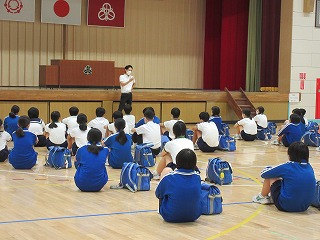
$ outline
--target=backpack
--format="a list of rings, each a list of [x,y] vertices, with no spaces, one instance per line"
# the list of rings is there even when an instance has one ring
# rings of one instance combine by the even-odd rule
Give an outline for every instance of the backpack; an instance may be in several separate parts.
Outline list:
[[[143,143],[145,144],[136,145],[135,151],[134,154],[134,162],[135,162],[143,166],[150,167],[154,166],[155,164],[155,160],[152,153],[151,148],[154,145],[151,143]]]
[[[126,188],[128,189],[132,192],[143,191],[149,191],[150,189],[150,181],[152,177],[152,175],[148,168],[145,167],[131,162],[125,162],[123,165],[120,176],[120,183],[118,188]]]
[[[219,134],[227,136],[230,136],[230,131],[229,133],[230,126],[229,128],[228,124],[225,123],[221,123],[221,128],[222,126],[221,132],[220,130]]]
[[[311,206],[313,206],[317,208],[320,208],[320,181],[317,181],[316,184],[316,188],[314,198],[311,204]]]
[[[192,140],[194,133],[191,129],[187,129],[186,132],[186,138],[190,140]]]
[[[319,127],[318,123],[313,121],[309,121],[307,125],[306,126],[306,131],[311,131],[318,132],[319,128]]]
[[[276,134],[276,130],[277,126],[276,123],[272,122],[268,122],[268,123],[267,127],[271,134],[271,135],[275,135]]]
[[[226,161],[221,160],[223,159],[217,158],[213,158],[208,160],[208,163],[206,171],[206,180],[220,185],[224,185],[231,184],[232,182],[232,168],[230,164]]]
[[[49,151],[45,158],[46,164],[45,162],[45,166],[48,166],[53,167],[56,169],[63,169],[70,168],[72,167],[71,158],[71,151],[63,147],[55,146],[53,146],[49,148]]]
[[[236,143],[235,139],[229,136],[223,135],[219,135],[219,143],[218,148],[219,150],[230,151],[235,151],[236,149]]]
[[[219,188],[211,184],[203,183],[201,185],[201,198],[202,210],[202,214],[209,215],[216,214],[220,214],[222,211],[222,197]]]
[[[318,147],[320,146],[320,134],[316,132],[310,131],[307,132],[302,136],[300,141],[306,144],[307,146]]]
[[[270,140],[272,138],[270,130],[267,128],[263,129],[257,129],[257,139],[262,140]]]

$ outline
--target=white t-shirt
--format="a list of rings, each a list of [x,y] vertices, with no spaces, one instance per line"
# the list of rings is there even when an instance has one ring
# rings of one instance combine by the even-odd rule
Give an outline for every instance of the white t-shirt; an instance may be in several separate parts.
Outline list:
[[[246,134],[255,135],[257,134],[257,126],[254,120],[249,118],[244,118],[240,120],[237,123],[238,125],[243,126],[243,129]]]
[[[67,133],[70,134],[71,130],[79,126],[77,122],[77,116],[70,116],[68,117],[63,119],[62,122],[63,123],[68,127]]]
[[[106,118],[102,117],[96,117],[96,118],[92,120],[88,123],[88,127],[95,128],[99,129],[101,131],[103,139],[106,135],[106,129],[104,127],[109,125],[109,121]]]
[[[171,139],[175,139],[175,136],[173,132],[173,125],[178,121],[183,121],[181,120],[177,120],[171,119],[173,120],[166,121],[163,123],[165,128],[169,131],[169,136]]]
[[[124,115],[123,118],[126,122],[126,126],[128,127],[129,131],[129,133],[131,133],[131,129],[133,129],[135,125],[135,116],[133,115]]]
[[[172,157],[173,163],[176,163],[176,157],[179,152],[183,149],[187,148],[193,150],[194,152],[194,145],[192,141],[188,139],[184,138],[177,138],[173,140],[168,142],[167,142],[164,148],[165,151],[169,153],[170,153],[171,157]]]
[[[6,146],[8,141],[11,141],[11,136],[8,132],[4,131],[2,132],[0,132],[0,151],[4,149]]]
[[[117,131],[115,127],[114,123],[110,123],[108,126],[108,130],[112,133],[110,134],[115,134]],[[129,131],[129,129],[127,125],[126,125],[124,129],[124,132],[127,134],[131,133]]]
[[[38,119],[40,120],[32,120],[30,121],[30,125],[28,130],[31,132],[32,132],[36,135],[43,135],[43,131],[45,127],[45,124],[42,119]]]
[[[208,146],[213,147],[217,147],[219,144],[219,133],[216,124],[213,122],[202,122],[198,124],[197,123],[197,127],[202,133],[202,137],[203,141],[207,143]]]
[[[90,127],[87,127],[87,130],[83,131],[78,127],[79,128],[75,128],[71,130],[70,135],[73,138],[75,138],[75,142],[78,148],[79,146],[79,148],[87,144],[88,143],[87,136],[88,133],[90,129]]]
[[[160,147],[161,145],[161,138],[160,125],[153,122],[154,121],[150,121],[145,124],[144,124],[137,128],[136,129],[137,134],[142,134],[143,136],[143,143],[151,143],[155,146],[152,147],[152,149],[156,149]]]
[[[65,142],[66,140],[65,133],[66,135],[66,126],[65,124],[60,122],[56,122],[57,128],[49,128],[50,123],[45,126],[45,133],[46,131],[49,135],[49,139],[52,143],[57,144],[61,144]]]
[[[132,87],[135,82],[135,80],[127,84],[128,85],[123,86],[120,84],[121,89],[121,93],[130,93],[132,89]],[[126,74],[122,74],[124,75],[120,75],[119,80],[120,83],[124,83],[128,82],[132,77],[133,79],[133,76],[129,76]]]
[[[262,114],[260,114],[256,115],[253,119],[257,124],[257,125],[263,128],[267,128],[268,124],[267,118],[266,115]]]

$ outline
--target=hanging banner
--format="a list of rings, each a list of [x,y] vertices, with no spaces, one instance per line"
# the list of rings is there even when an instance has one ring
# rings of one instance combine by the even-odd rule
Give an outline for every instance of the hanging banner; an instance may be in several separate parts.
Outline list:
[[[87,23],[90,27],[91,26],[117,27],[122,28],[125,26],[125,0],[88,0],[88,10]]]
[[[81,25],[81,5],[82,1],[78,0],[42,0],[41,9],[41,22],[46,23],[62,24],[75,25]]]
[[[300,86],[300,90],[304,90],[305,87],[306,73],[304,72],[300,73],[299,72]]]
[[[0,0],[0,20],[20,21],[29,22],[34,22],[35,20],[35,1],[33,0]]]

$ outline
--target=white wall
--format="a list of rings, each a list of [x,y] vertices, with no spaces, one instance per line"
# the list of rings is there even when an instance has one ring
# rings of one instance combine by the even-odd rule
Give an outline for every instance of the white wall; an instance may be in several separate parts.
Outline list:
[[[309,119],[315,119],[316,87],[316,78],[320,78],[320,28],[315,28],[315,12],[309,13],[303,13],[303,0],[294,0],[293,24],[292,39],[292,52],[291,73],[290,92],[301,92],[301,102],[297,103],[290,103],[289,108],[290,114],[293,108],[305,108],[307,112],[305,116]],[[305,86],[304,90],[300,90],[300,84],[299,73],[304,71],[306,74]]]

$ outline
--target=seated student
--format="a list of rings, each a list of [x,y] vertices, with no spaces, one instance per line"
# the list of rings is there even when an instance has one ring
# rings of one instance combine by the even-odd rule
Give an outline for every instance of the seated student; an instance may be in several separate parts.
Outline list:
[[[37,161],[37,157],[38,153],[34,151],[34,146],[38,140],[36,135],[28,130],[30,124],[30,120],[28,116],[20,116],[18,122],[19,127],[12,135],[14,146],[9,155],[9,163],[16,169],[31,169],[35,165]]]
[[[291,114],[290,117],[290,122],[286,124],[283,128],[279,130],[278,135],[278,139],[271,144],[278,145],[281,143],[288,148],[293,142],[300,141],[303,134],[303,133],[300,126],[300,119],[299,115],[295,114]]]
[[[122,111],[116,111],[112,114],[113,122],[114,123],[110,123],[107,128],[107,136],[110,136],[111,134],[115,134],[117,131],[115,127],[115,120],[120,118],[123,119],[123,115]],[[124,131],[127,134],[129,134],[129,129],[127,125],[126,124]]]
[[[257,126],[257,129],[266,129],[268,126],[268,122],[267,117],[264,113],[264,107],[260,106],[258,108],[257,106],[256,112],[256,116],[252,119],[256,122]]]
[[[269,204],[274,203],[278,210],[288,212],[301,212],[307,210],[311,203],[314,197],[316,184],[314,172],[312,167],[309,163],[309,149],[303,142],[293,142],[288,149],[289,162],[273,167],[266,167],[261,173],[261,177],[264,178],[264,181],[261,193],[253,197],[253,202],[264,204]]]
[[[155,195],[159,200],[159,212],[165,221],[170,222],[191,222],[197,220],[202,213],[201,198],[201,179],[199,174],[194,170],[196,166],[197,160],[196,154],[190,149],[183,149],[178,153],[176,157],[177,169],[173,172],[168,173],[162,177],[156,189]]]
[[[127,128],[128,126],[129,133],[130,135],[132,128],[136,127],[135,126],[135,116],[131,114],[132,108],[133,107],[129,104],[125,104],[124,109],[125,115],[123,115],[123,119],[125,120],[126,124]]]
[[[91,128],[96,128],[100,130],[102,134],[102,137],[105,138],[106,136],[106,128],[108,127],[109,123],[109,122],[104,116],[106,112],[104,108],[100,107],[99,106],[96,110],[96,118],[92,120],[88,123],[88,126]]]
[[[175,137],[174,133],[173,132],[173,128],[174,124],[178,121],[183,121],[179,119],[180,115],[180,109],[175,107],[171,110],[172,119],[168,121],[163,122],[165,123],[160,123],[161,131],[162,129],[162,134],[166,135],[169,139],[170,140],[174,139]]]
[[[131,152],[131,148],[132,142],[131,137],[130,135],[125,133],[124,131],[126,123],[124,119],[120,118],[119,118],[115,120],[114,124],[117,131],[116,133],[109,136],[104,142],[105,146],[109,148],[110,152],[108,158],[108,162],[111,167],[117,169],[121,169],[123,165],[124,162],[133,162],[133,158]]]
[[[199,115],[200,122],[191,129],[194,131],[193,139],[192,140],[194,144],[197,144],[198,148],[203,152],[214,152],[217,148],[219,144],[219,133],[217,128],[214,122],[208,122],[209,118],[209,114],[206,112],[201,112]]]
[[[186,131],[186,127],[185,123],[181,121],[177,121],[173,126],[173,131],[175,138],[171,141],[167,143],[164,147],[163,151],[161,153],[161,159],[157,166],[156,170],[153,173],[153,178],[155,179],[159,179],[162,172],[166,167],[171,169],[172,171],[176,169],[176,155],[183,149],[187,148],[193,150],[194,150],[194,146],[192,141],[186,138],[185,139]]]
[[[18,114],[20,110],[20,109],[17,105],[13,105],[11,109],[11,111],[8,116],[4,118],[4,130],[7,132],[12,136],[12,133],[18,129],[18,121],[19,117]]]
[[[39,111],[37,108],[33,107],[31,107],[28,111],[28,115],[30,119],[30,124],[29,131],[34,133],[36,134],[38,139],[38,143],[34,146],[37,147],[42,147],[46,146],[46,142],[47,142],[45,135],[44,137],[44,132],[45,124],[42,119],[39,118]]]
[[[72,154],[75,155],[78,149],[79,148],[87,144],[87,135],[90,129],[87,125],[87,117],[85,114],[81,113],[77,116],[77,123],[79,126],[71,130],[69,135],[68,136],[68,149],[71,149]]]
[[[242,139],[246,141],[253,141],[256,139],[257,135],[257,126],[254,120],[250,117],[251,114],[249,109],[245,109],[242,111],[242,115],[243,119],[239,120],[234,126],[237,130],[237,135],[236,133],[235,139]]]
[[[139,127],[131,129],[134,134],[135,132],[139,135],[141,134],[143,139],[143,143],[152,143],[154,147],[150,147],[152,152],[154,157],[160,153],[161,141],[161,135],[160,128],[159,124],[154,123],[153,120],[154,116],[154,112],[151,110],[146,110],[144,113],[145,124],[144,124]],[[134,138],[132,136],[133,142],[135,142]]]
[[[212,115],[209,119],[209,122],[214,122],[216,125],[220,135],[224,133],[223,129],[222,128],[222,119],[220,115],[220,108],[217,106],[213,106],[211,110],[212,110]]]
[[[88,143],[78,149],[75,159],[75,165],[77,169],[75,174],[74,179],[76,185],[81,191],[88,192],[97,192],[101,190],[108,181],[108,176],[107,171],[105,165],[107,157],[109,153],[108,148],[103,148],[100,144],[102,138],[102,134],[100,130],[93,128],[88,131],[87,137]]]
[[[74,106],[69,108],[69,112],[70,116],[66,118],[62,119],[62,123],[64,123],[67,127],[67,134],[70,134],[71,130],[77,127],[78,127],[77,118],[78,112],[79,114],[79,109],[76,107]]]
[[[306,110],[302,108],[300,108],[300,111],[302,117],[303,117],[306,127],[308,125],[308,121],[306,117],[305,118]]]
[[[299,116],[300,120],[299,127],[300,125],[301,131],[304,134],[306,130],[306,126],[305,121],[302,114],[301,109],[296,108],[292,110],[292,114],[297,114]],[[290,119],[288,120],[287,120],[283,123],[285,124],[281,126],[280,129],[281,129],[286,125],[289,123],[290,123]]]
[[[54,146],[58,146],[62,147],[67,148],[68,144],[66,138],[66,126],[65,124],[60,122],[60,116],[61,118],[60,112],[54,110],[51,114],[51,118],[52,122],[51,123],[46,125],[45,128],[45,135],[47,139],[46,147],[49,149],[50,147]]]
[[[3,123],[1,118],[0,120],[0,162],[3,162],[8,158],[9,152],[7,145],[7,142],[12,140],[10,139],[12,139],[10,134],[7,132],[3,130]]]

